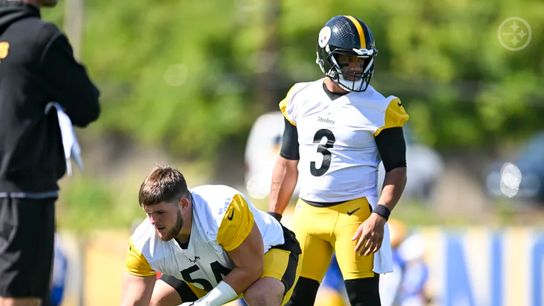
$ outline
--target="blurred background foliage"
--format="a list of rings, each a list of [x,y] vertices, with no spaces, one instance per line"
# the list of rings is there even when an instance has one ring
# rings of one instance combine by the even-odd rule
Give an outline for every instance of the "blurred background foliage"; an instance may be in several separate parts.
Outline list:
[[[208,165],[209,173],[198,173],[218,180],[243,180],[232,168],[243,167],[243,152],[250,126],[258,115],[274,109],[294,82],[314,80],[323,76],[314,61],[317,35],[322,25],[333,15],[348,14],[361,17],[373,31],[379,51],[372,83],[382,94],[400,96],[411,116],[410,126],[421,141],[444,152],[460,152],[464,150],[485,150],[491,152],[506,143],[514,142],[544,127],[544,92],[540,87],[544,82],[544,28],[544,2],[537,0],[438,1],[434,0],[364,1],[326,0],[236,0],[232,1],[136,0],[94,0],[85,2],[80,57],[101,90],[102,116],[94,125],[81,133],[89,153],[107,145],[118,148],[102,160],[90,161],[89,178],[77,178],[65,183],[66,190],[60,201],[75,202],[93,212],[100,205],[123,207],[128,202],[137,209],[135,194],[142,177],[149,169],[141,169],[128,190],[132,197],[120,195],[122,183],[113,179],[107,184],[98,174],[100,166],[114,172],[116,159],[110,157],[121,153],[126,143],[136,143],[138,148],[153,148],[163,152],[170,158]],[[505,19],[514,15],[525,19],[532,27],[532,41],[521,51],[511,51],[500,45],[497,30]],[[61,26],[69,10],[42,10],[45,17]],[[84,224],[75,215],[73,224]],[[119,221],[126,224],[126,218]]]

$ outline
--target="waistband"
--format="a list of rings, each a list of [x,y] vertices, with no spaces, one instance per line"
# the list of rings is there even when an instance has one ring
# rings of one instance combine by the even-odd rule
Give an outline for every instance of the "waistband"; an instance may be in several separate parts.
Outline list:
[[[0,192],[0,198],[19,198],[38,199],[57,198],[58,196],[58,191],[50,191],[46,192]]]

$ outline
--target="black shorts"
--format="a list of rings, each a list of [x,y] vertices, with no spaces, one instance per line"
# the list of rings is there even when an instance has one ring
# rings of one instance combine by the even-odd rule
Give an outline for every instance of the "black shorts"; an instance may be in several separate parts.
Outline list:
[[[42,298],[46,296],[49,291],[53,258],[55,222],[55,198],[45,199],[10,198],[0,198],[0,296],[7,297],[33,297]]]

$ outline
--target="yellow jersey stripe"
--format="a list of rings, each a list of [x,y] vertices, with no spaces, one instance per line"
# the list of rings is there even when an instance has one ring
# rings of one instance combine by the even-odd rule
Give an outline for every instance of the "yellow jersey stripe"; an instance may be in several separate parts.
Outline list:
[[[157,274],[151,267],[144,255],[136,248],[131,239],[129,242],[129,246],[126,257],[125,262],[125,269],[128,273],[132,275],[145,277],[146,276],[152,276]]]
[[[289,103],[291,99],[293,94],[294,94],[294,90],[295,86],[294,86],[292,87],[291,87],[286,96],[279,104],[280,111],[287,120],[294,126],[296,126],[296,123],[289,117],[287,109]]]
[[[382,130],[393,127],[401,127],[409,120],[409,116],[406,112],[399,98],[393,98],[390,102],[386,110],[385,119],[384,125],[376,130],[374,137],[380,134]]]
[[[231,202],[225,211],[223,218],[218,230],[217,241],[227,251],[231,251],[240,246],[250,233],[254,225],[254,218],[248,204],[240,194],[235,194],[231,201]]]
[[[349,19],[355,26],[357,30],[360,40],[361,45],[360,48],[362,49],[366,49],[366,41],[364,31],[361,25],[357,19],[351,16],[346,16],[348,15],[344,16]]]
[[[296,123],[289,117],[287,109],[288,103],[288,97],[284,98],[279,104],[280,111],[285,118],[294,126],[296,126]]]

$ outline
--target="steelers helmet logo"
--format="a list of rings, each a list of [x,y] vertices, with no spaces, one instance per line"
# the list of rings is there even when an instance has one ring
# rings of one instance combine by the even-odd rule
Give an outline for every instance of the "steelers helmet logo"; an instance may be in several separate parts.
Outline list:
[[[324,48],[328,43],[331,37],[331,28],[327,26],[324,26],[319,33],[318,43],[321,48]]]
[[[518,17],[511,17],[504,20],[500,25],[498,29],[497,34],[500,44],[506,49],[513,51],[518,51],[523,49],[528,46],[530,42],[532,37],[532,33],[531,28],[529,24],[525,19]]]
[[[9,52],[9,46],[10,46],[8,42],[2,41],[0,43],[0,60],[2,60],[6,58]]]

